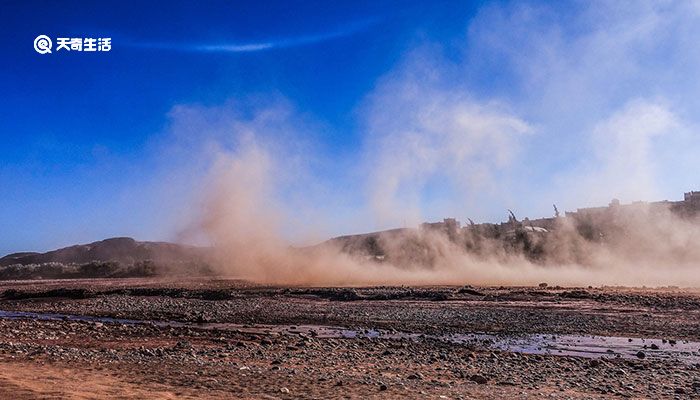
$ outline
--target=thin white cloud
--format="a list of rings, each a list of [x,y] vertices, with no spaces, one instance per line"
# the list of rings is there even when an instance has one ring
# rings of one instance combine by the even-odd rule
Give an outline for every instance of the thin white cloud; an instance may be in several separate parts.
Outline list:
[[[227,42],[198,44],[186,43],[137,43],[133,45],[144,48],[191,52],[232,53],[246,53],[311,45],[353,35],[366,30],[378,22],[378,18],[369,18],[344,25],[332,31],[312,34],[273,39],[256,42],[247,42],[233,43]]]

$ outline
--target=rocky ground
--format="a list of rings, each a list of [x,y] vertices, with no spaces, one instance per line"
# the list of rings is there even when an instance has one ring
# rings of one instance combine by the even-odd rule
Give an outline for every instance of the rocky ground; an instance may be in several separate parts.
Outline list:
[[[446,334],[484,332],[507,338],[535,333],[553,335],[595,335],[655,339],[661,344],[700,341],[700,293],[676,289],[567,288],[389,287],[359,288],[297,288],[263,287],[230,280],[155,280],[123,279],[4,282],[0,286],[0,310],[45,313],[53,315],[0,314],[0,398],[363,398],[374,397],[431,398],[700,398],[700,365],[695,358],[652,358],[654,347],[624,357],[614,348],[601,355],[567,356],[545,351],[504,351],[490,341],[451,341]]]

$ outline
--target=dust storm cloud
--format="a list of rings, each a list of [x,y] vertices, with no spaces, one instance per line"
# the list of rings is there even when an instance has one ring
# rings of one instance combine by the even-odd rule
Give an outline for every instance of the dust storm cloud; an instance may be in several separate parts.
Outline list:
[[[336,221],[363,221],[367,231],[405,226],[411,228],[437,215],[500,221],[508,208],[524,209],[533,217],[549,216],[552,202],[567,210],[590,206],[603,206],[614,197],[625,203],[637,200],[658,200],[674,192],[670,188],[697,189],[698,179],[687,172],[698,166],[696,156],[700,142],[689,113],[693,90],[678,91],[672,76],[656,85],[656,78],[666,70],[683,72],[689,65],[700,66],[700,57],[686,57],[688,42],[674,42],[666,65],[651,64],[647,58],[668,30],[681,29],[698,16],[680,5],[663,9],[641,7],[633,13],[615,13],[615,3],[607,4],[612,16],[576,36],[565,36],[560,25],[530,30],[531,20],[547,16],[521,6],[486,9],[471,22],[468,31],[476,45],[464,46],[462,58],[445,57],[440,46],[431,43],[412,49],[394,69],[382,77],[358,108],[358,135],[363,143],[357,151],[327,159],[314,123],[298,123],[299,112],[286,101],[283,107],[255,104],[250,112],[223,117],[220,109],[211,123],[210,110],[198,108],[186,115],[204,120],[197,132],[213,130],[210,143],[226,142],[205,153],[208,168],[190,227],[215,246],[219,273],[270,283],[326,285],[396,284],[534,284],[544,281],[564,285],[700,285],[700,225],[693,215],[680,216],[666,207],[636,206],[634,210],[610,214],[595,237],[576,218],[560,217],[546,235],[514,233],[527,244],[509,242],[505,231],[500,235],[482,235],[465,226],[456,237],[419,229],[405,229],[400,234],[380,235],[381,255],[347,252],[337,240],[317,246],[300,246],[320,242],[325,232],[344,233]],[[487,97],[471,89],[470,74],[484,66],[469,56],[487,43],[508,68],[518,69],[516,86],[523,95],[509,98]],[[520,30],[499,38],[492,30],[515,25]],[[345,195],[353,204],[342,212],[333,212]],[[645,90],[625,91],[631,81],[646,83]],[[328,179],[328,171],[338,172],[339,179]],[[645,29],[626,30],[626,26],[641,26]]]
[[[529,237],[528,245],[540,249],[536,256],[503,237],[485,235],[477,229],[463,228],[456,236],[426,229],[405,229],[398,233],[379,234],[378,240],[382,255],[377,257],[363,251],[347,251],[339,240],[308,247],[291,246],[283,234],[290,223],[298,223],[294,209],[285,200],[292,191],[304,192],[306,180],[299,186],[288,162],[254,135],[246,135],[229,151],[218,150],[205,182],[197,228],[211,241],[215,249],[217,273],[266,283],[318,285],[411,284],[536,284],[543,281],[565,285],[698,285],[697,263],[700,259],[700,225],[695,218],[681,218],[666,207],[635,206],[631,211],[616,213],[612,220],[597,221],[594,227],[605,230],[605,241],[584,233],[573,218],[558,218],[551,233]],[[319,229],[315,224],[324,224],[320,217],[291,230],[298,234]],[[309,208],[324,199],[310,196],[304,200]],[[370,200],[367,207],[375,211]],[[439,152],[439,147],[427,150]],[[401,212],[397,205],[392,211]],[[304,197],[296,193],[297,200]],[[286,188],[282,194],[278,188]]]

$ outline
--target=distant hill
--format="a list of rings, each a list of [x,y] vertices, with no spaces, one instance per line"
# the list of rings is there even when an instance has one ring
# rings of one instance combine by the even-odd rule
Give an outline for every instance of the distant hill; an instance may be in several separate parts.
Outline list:
[[[198,261],[206,257],[208,249],[200,247],[183,245],[165,242],[140,242],[128,237],[117,237],[88,244],[76,245],[43,253],[28,252],[14,253],[0,258],[0,267],[4,267],[17,264],[24,265],[50,263],[75,264],[82,264],[95,261],[104,262],[112,261],[121,263],[126,265],[144,261],[154,261],[163,263],[176,262]]]
[[[416,229],[404,228],[398,228],[384,231],[368,233],[342,236],[333,238],[321,244],[321,246],[328,244],[337,246],[342,252],[353,255],[357,255],[369,257],[380,257],[385,255],[384,242],[387,240],[394,240],[415,233]]]

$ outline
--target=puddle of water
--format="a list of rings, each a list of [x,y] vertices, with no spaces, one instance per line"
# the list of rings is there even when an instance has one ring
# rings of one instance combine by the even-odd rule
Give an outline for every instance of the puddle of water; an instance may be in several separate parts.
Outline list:
[[[615,358],[638,359],[639,352],[644,353],[644,358],[650,360],[670,360],[693,364],[700,363],[700,342],[685,341],[669,342],[661,339],[616,337],[612,336],[558,335],[533,334],[514,336],[479,333],[434,335],[369,329],[355,330],[340,327],[313,325],[250,325],[227,323],[192,323],[169,321],[137,320],[64,314],[9,311],[0,311],[0,319],[26,319],[52,321],[68,321],[99,322],[108,324],[151,325],[162,327],[219,330],[268,335],[301,335],[320,338],[402,340],[417,340],[423,338],[520,353],[571,356],[591,358]]]
[[[27,319],[47,321],[80,321],[125,324],[129,324],[146,323],[146,321],[142,321],[116,318],[84,316],[52,313],[39,313],[15,311],[8,311],[0,310],[0,319]]]
[[[491,347],[508,351],[531,354],[545,354],[594,358],[602,357],[607,358],[639,359],[642,353],[644,359],[653,360],[676,360],[691,364],[700,363],[700,342],[678,341],[673,344],[661,339],[616,337],[612,336],[560,335],[551,335],[535,334],[518,337],[503,337],[493,340]],[[482,337],[475,340],[484,340],[483,335],[475,335]]]

